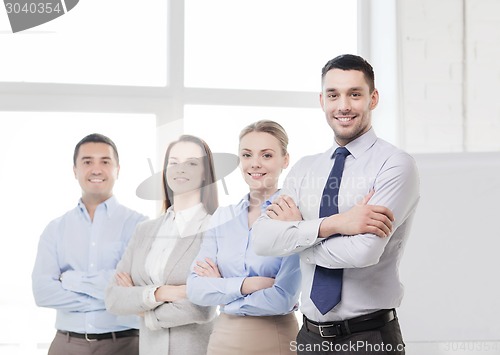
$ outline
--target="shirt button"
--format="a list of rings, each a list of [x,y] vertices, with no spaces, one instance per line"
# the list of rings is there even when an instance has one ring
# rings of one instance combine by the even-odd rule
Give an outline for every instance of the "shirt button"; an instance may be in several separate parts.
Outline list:
[[[90,244],[94,247],[96,244],[97,243],[93,242]]]
[[[306,258],[306,262],[307,260],[309,263],[310,259],[311,258]]]
[[[90,267],[94,267],[94,264],[92,263],[91,262]]]

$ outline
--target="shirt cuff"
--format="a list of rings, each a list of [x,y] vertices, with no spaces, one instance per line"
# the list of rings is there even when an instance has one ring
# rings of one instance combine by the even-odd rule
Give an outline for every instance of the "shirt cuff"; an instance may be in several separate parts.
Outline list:
[[[226,314],[242,316],[246,316],[245,315],[241,310],[241,306],[243,305],[244,299],[245,298],[240,298],[224,306],[223,311]]]
[[[241,289],[243,282],[246,277],[232,277],[226,279],[226,292],[225,292],[228,297],[234,300],[235,300],[244,296],[241,292]]]
[[[154,311],[148,311],[144,312],[144,322],[146,327],[151,330],[158,330],[162,327],[157,326],[156,318]]]
[[[305,249],[317,243],[318,241],[319,228],[324,218],[320,218],[321,219],[299,221],[296,225],[297,231],[297,235],[296,242],[294,246],[289,248],[285,248],[285,253],[293,253],[295,249]]]
[[[69,270],[60,275],[59,279],[61,282],[61,286],[66,290],[72,291],[75,292],[81,292],[81,287],[78,287],[82,284],[83,273],[75,270]]]
[[[157,307],[163,303],[164,302],[160,302],[156,301],[155,295],[155,291],[160,287],[158,286],[152,286],[145,289],[144,288],[143,295],[143,302],[148,309],[153,309]]]
[[[300,253],[300,258],[303,263],[310,264],[316,264],[314,249],[313,247],[306,249]]]

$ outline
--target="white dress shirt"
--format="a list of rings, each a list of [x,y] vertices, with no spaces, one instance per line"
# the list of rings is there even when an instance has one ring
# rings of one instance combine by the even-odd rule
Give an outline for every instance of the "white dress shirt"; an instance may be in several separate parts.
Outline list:
[[[196,215],[204,210],[204,204],[200,203],[182,211],[174,212],[172,205],[164,214],[164,219],[152,244],[151,249],[146,259],[145,269],[154,284],[144,290],[143,297],[145,303],[151,307],[160,306],[163,302],[157,302],[154,294],[157,288],[161,286],[164,275],[166,265],[177,240],[189,236],[184,233],[188,224]],[[147,327],[154,330],[153,323],[150,317],[153,315],[149,312],[145,317],[145,323]]]
[[[345,146],[351,154],[346,159],[339,194],[339,213],[344,213],[350,209],[374,188],[375,193],[368,204],[385,206],[394,212],[395,218],[392,235],[387,238],[380,238],[371,234],[335,237],[326,239],[318,238],[319,228],[323,218],[319,218],[319,208],[324,187],[334,162],[333,153],[338,146],[337,144],[324,153],[302,158],[291,170],[285,181],[282,193],[291,196],[297,204],[303,216],[303,221],[289,222],[272,220],[262,215],[253,227],[254,247],[258,255],[288,255],[300,252],[302,277],[301,311],[311,320],[323,322],[348,319],[380,310],[398,307],[403,297],[403,287],[399,279],[398,268],[419,198],[419,181],[417,168],[413,157],[377,137],[372,128],[368,132]],[[311,288],[316,264],[328,268],[344,268],[342,295],[340,303],[324,316],[320,313],[310,299]]]

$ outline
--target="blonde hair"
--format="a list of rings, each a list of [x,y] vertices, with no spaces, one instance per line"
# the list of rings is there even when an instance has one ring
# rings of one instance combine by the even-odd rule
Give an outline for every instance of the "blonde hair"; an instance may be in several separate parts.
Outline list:
[[[247,126],[240,132],[239,139],[240,141],[246,135],[252,132],[261,132],[270,134],[274,137],[279,141],[283,157],[288,153],[287,148],[289,139],[287,134],[284,128],[278,123],[274,121],[268,120],[261,120],[251,124]]]

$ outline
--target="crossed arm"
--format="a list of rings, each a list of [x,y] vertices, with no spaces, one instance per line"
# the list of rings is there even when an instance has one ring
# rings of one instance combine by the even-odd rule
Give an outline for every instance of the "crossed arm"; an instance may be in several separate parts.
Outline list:
[[[378,263],[391,237],[415,210],[419,198],[418,185],[418,172],[413,159],[405,154],[397,154],[387,161],[383,169],[377,176],[373,185],[375,192],[370,192],[357,204],[347,211],[326,217],[303,220],[294,199],[284,196],[271,205],[266,216],[261,216],[253,225],[254,249],[257,254],[280,256],[301,253],[301,260],[330,268],[358,268],[370,266]],[[287,191],[296,199],[298,194],[296,179],[292,178]]]
[[[58,309],[71,312],[83,312],[100,311],[105,309],[103,291],[114,270],[103,270],[90,274],[86,272],[73,270],[69,270],[61,274],[61,266],[59,265],[57,251],[57,235],[56,224],[52,223],[45,229],[40,239],[37,256],[32,275],[32,284],[34,297],[37,305],[43,307]]]
[[[297,206],[289,196],[283,196],[270,206],[267,212],[267,216],[261,216],[254,226],[254,248],[257,254],[266,255],[291,255],[301,253],[301,258],[303,262],[315,264],[328,268],[355,268],[366,267],[378,263],[393,230],[394,215],[388,208],[378,205],[366,205],[372,194],[371,192],[358,204],[346,212],[319,219],[304,221]]]
[[[154,293],[155,301],[160,303],[169,302],[175,302],[187,298],[186,291],[186,285],[162,285],[157,288]],[[115,276],[115,280],[118,286],[127,287],[131,287],[135,286],[133,282],[132,278],[129,273],[125,272],[117,272]]]
[[[275,283],[275,279],[270,277],[258,276],[253,276],[251,277],[247,277],[244,279],[240,289],[241,295],[246,295],[251,294],[257,291],[272,287]],[[207,277],[222,278],[221,274],[217,266],[211,259],[207,257],[204,261],[196,261],[196,265],[194,266],[193,271],[199,276],[203,277]]]
[[[300,286],[300,271],[298,254],[291,257],[277,259],[275,263],[279,263],[279,268],[275,275],[267,274],[263,276],[249,276],[242,274],[237,270],[229,271],[233,268],[229,265],[219,265],[221,254],[220,247],[230,248],[230,246],[218,243],[217,232],[210,228],[205,234],[200,251],[193,264],[191,274],[188,278],[187,291],[189,299],[196,304],[208,306],[222,305],[224,313],[236,315],[250,315],[257,316],[283,314],[289,313],[294,307],[297,300]],[[217,215],[215,214],[213,219],[217,224]],[[224,275],[225,266],[228,274]]]
[[[320,238],[329,238],[334,234],[351,235],[370,233],[382,238],[389,236],[392,231],[392,226],[394,219],[394,215],[391,210],[383,206],[373,205],[367,204],[375,192],[372,191],[365,196],[361,202],[356,205],[351,209],[344,213],[332,215],[323,219],[320,225],[318,236]],[[268,207],[266,213],[268,217],[274,220],[285,221],[300,221],[303,219],[299,209],[292,198],[287,195],[281,195]]]
[[[117,267],[116,275],[106,290],[106,305],[109,312],[118,315],[125,315],[136,314],[144,317],[145,327],[154,330],[210,321],[215,316],[215,309],[204,307],[199,307],[186,300],[186,285],[161,285],[141,284],[140,275],[135,283],[136,273],[140,274],[136,268],[140,269],[143,265],[133,265],[133,260],[137,260],[134,256],[134,252],[143,241],[144,236],[149,234],[149,227],[139,226],[134,235]]]

